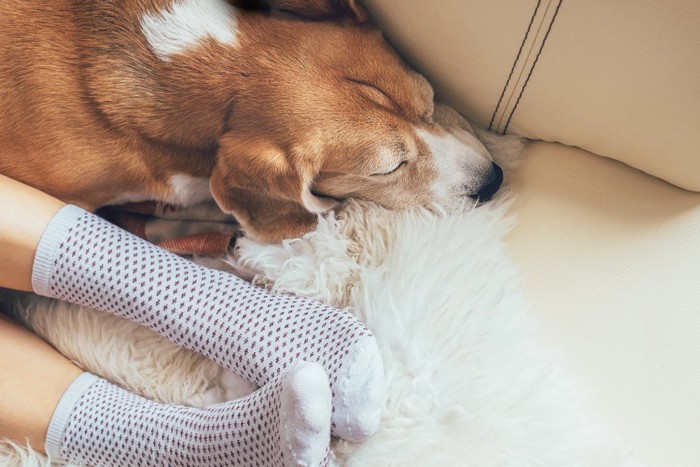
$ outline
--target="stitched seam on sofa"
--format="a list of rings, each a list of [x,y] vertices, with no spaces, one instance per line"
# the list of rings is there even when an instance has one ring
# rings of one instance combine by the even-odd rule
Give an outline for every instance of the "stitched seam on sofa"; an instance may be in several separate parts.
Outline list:
[[[520,65],[518,75],[508,95],[508,97],[496,124],[496,131],[503,133],[503,122],[509,113],[515,95],[521,87],[526,70],[531,68],[530,60],[536,47],[541,43],[540,36],[549,14],[552,4],[557,0],[549,0],[541,18],[537,20],[538,25],[537,29],[533,35],[531,42],[527,47],[527,53],[524,59]]]
[[[524,46],[529,35],[535,18],[541,4],[541,0],[538,0],[529,23],[525,34],[522,41],[518,52],[516,56],[506,82],[503,89],[493,113],[487,130],[491,131],[492,129],[493,122],[497,114],[501,104],[503,98],[505,94],[511,79],[514,71],[522,53]]]
[[[556,19],[561,6],[564,0],[559,0],[557,7],[554,14],[536,57],[532,67],[521,90],[519,95],[503,130],[503,133],[507,133],[508,128],[510,124],[512,118],[517,108],[531,77],[534,70],[537,64],[551,30]]]

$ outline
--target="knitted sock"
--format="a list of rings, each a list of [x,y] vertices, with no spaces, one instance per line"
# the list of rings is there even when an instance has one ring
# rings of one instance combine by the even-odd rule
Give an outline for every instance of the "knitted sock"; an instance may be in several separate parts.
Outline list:
[[[319,364],[299,363],[287,374],[272,380],[263,388],[244,398],[202,409],[156,403],[125,390],[86,372],[75,380],[62,396],[50,423],[45,447],[48,455],[74,463],[98,466],[256,466],[317,466],[326,464],[329,451],[330,433],[330,393],[327,377]]]
[[[378,428],[384,388],[383,368],[375,338],[363,324],[347,310],[339,310],[308,299],[282,294],[272,294],[231,274],[202,267],[165,251],[75,206],[66,206],[57,213],[43,233],[35,257],[32,281],[35,293],[91,307],[138,322],[174,342],[204,355],[260,387],[275,376],[282,374],[297,360],[319,362],[329,376],[333,398],[332,428],[334,434],[350,441],[362,441]]]

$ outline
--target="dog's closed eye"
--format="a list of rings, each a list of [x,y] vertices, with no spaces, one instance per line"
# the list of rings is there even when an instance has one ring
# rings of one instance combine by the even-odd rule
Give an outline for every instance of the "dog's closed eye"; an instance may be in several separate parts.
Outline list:
[[[373,173],[369,175],[373,176],[383,176],[390,175],[396,172],[403,167],[408,164],[408,161],[403,160],[396,167],[389,171],[385,172],[377,173]]]

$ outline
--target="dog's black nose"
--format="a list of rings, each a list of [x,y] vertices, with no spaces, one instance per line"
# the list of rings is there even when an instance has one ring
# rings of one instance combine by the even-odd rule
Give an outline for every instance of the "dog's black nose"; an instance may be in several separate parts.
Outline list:
[[[469,197],[482,202],[489,201],[499,189],[503,181],[503,170],[496,164],[492,162],[492,168],[491,175],[486,180],[484,184],[473,194]]]

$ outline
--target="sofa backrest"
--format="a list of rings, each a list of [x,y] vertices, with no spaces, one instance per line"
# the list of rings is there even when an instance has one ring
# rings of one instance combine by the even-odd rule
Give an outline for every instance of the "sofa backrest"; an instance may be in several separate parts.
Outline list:
[[[426,74],[436,87],[438,98],[452,105],[477,124],[495,131],[518,134],[529,138],[563,143],[616,159],[689,190],[700,191],[700,3],[696,0],[659,1],[651,0],[623,1],[597,0],[443,0],[439,2],[416,0],[364,0],[365,4],[391,41],[415,68]]]

